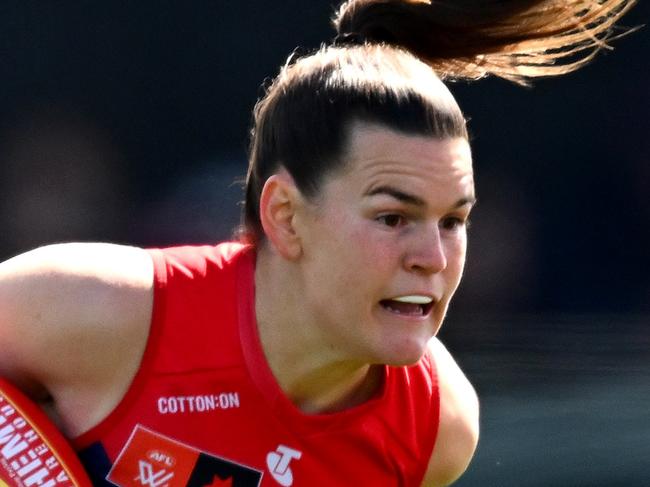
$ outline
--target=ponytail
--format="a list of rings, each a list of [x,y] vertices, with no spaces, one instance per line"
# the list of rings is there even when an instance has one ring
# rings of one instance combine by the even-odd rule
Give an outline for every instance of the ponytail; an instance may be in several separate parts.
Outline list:
[[[341,6],[333,23],[339,34],[353,33],[363,36],[367,41],[383,43],[403,48],[431,66],[444,79],[477,79],[491,74],[523,84],[530,78],[561,75],[578,69],[591,60],[599,49],[608,47],[612,26],[635,4],[636,0],[507,0],[503,1],[457,0],[349,0]]]
[[[476,79],[490,74],[524,84],[531,78],[564,74],[584,66],[611,37],[611,27],[634,4],[635,0],[350,0],[342,5],[334,21],[338,34],[334,42],[307,56],[290,58],[254,109],[243,221],[242,238],[254,243],[264,239],[259,214],[260,195],[266,180],[281,167],[287,170],[304,196],[310,198],[317,195],[324,177],[344,166],[351,124],[356,121],[376,124],[401,133],[444,139],[467,138],[466,121],[455,100],[441,79]]]

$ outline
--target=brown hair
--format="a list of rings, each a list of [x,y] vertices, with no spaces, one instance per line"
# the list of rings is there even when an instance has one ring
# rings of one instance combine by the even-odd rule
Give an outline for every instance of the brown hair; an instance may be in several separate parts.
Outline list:
[[[341,6],[333,22],[342,42],[324,46],[311,55],[297,58],[292,56],[255,107],[247,178],[243,236],[252,243],[264,238],[259,216],[259,199],[265,181],[282,166],[290,173],[301,192],[307,197],[315,196],[325,175],[341,167],[350,124],[357,120],[381,124],[391,129],[414,135],[425,135],[438,138],[467,137],[465,120],[457,104],[440,79],[476,79],[492,74],[521,84],[534,77],[559,75],[575,70],[587,63],[606,42],[615,22],[634,4],[636,0],[508,0],[497,2],[478,0],[349,0]]]

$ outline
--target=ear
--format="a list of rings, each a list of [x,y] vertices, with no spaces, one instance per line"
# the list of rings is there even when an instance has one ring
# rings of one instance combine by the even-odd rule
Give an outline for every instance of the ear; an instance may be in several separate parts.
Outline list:
[[[263,187],[260,199],[260,220],[266,237],[281,256],[290,260],[296,260],[301,254],[302,250],[301,243],[296,231],[294,223],[297,208],[301,203],[302,197],[292,177],[286,170],[282,169],[279,173],[275,174],[268,178]]]

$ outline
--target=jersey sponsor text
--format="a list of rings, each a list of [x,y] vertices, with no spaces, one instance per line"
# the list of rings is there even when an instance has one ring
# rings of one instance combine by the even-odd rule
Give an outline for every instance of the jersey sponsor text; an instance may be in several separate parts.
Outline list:
[[[203,413],[217,410],[234,409],[240,407],[240,398],[238,392],[225,392],[218,394],[204,395],[159,397],[157,401],[157,406],[159,414]]]

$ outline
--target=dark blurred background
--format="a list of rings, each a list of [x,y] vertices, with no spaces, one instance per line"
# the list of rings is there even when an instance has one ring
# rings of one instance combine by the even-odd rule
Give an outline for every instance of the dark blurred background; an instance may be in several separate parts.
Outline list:
[[[478,389],[483,403],[482,440],[475,460],[460,486],[648,486],[650,449],[650,183],[650,32],[647,28],[615,42],[615,51],[605,51],[587,68],[563,78],[537,81],[531,90],[494,79],[450,85],[471,123],[479,202],[474,216],[466,276],[442,335]],[[3,1],[0,14],[0,260],[49,242],[98,240],[148,246],[211,242],[228,238],[237,222],[241,189],[236,181],[244,175],[250,113],[264,79],[273,76],[294,47],[312,48],[333,35],[328,24],[334,1],[288,1],[94,2]],[[627,27],[650,22],[648,3],[638,5],[624,22]]]

